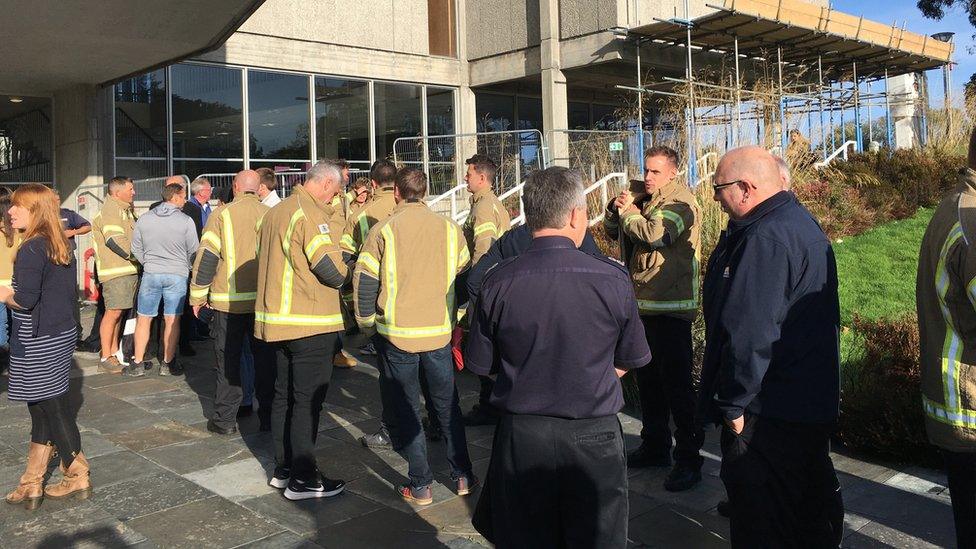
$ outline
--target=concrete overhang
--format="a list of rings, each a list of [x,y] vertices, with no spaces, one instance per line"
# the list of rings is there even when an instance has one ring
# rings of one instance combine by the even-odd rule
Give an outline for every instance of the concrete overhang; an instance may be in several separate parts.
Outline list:
[[[0,34],[3,38],[3,52],[0,58],[0,92],[28,95],[50,95],[56,90],[79,84],[108,84],[189,57],[199,55],[220,46],[265,0],[172,0],[160,1],[138,0],[37,0],[27,1],[7,0],[0,3]]]

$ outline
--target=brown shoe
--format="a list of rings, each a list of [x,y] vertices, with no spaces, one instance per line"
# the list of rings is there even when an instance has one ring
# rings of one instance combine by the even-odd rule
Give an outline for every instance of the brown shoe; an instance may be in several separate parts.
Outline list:
[[[334,355],[333,362],[333,366],[340,368],[352,368],[358,365],[358,361],[354,357],[347,355],[344,351],[340,351],[340,352]]]
[[[397,488],[397,492],[405,501],[412,502],[418,505],[424,506],[429,505],[433,502],[431,486],[428,486],[418,488],[407,485],[399,485]]]
[[[113,355],[100,362],[98,369],[99,373],[117,374],[121,374],[125,366],[121,364],[116,356]]]
[[[479,481],[472,472],[467,475],[463,475],[456,479],[456,491],[459,496],[464,496],[469,494],[479,485]]]
[[[70,497],[75,497],[79,499],[86,499],[91,495],[92,491],[89,476],[89,465],[82,452],[75,457],[66,471],[62,464],[61,469],[63,476],[61,482],[56,485],[48,485],[44,490],[44,495],[52,499],[60,499]]]
[[[34,510],[41,504],[44,494],[42,484],[53,449],[53,445],[30,442],[26,470],[22,476],[18,487],[5,497],[8,504],[23,504],[27,510]]]

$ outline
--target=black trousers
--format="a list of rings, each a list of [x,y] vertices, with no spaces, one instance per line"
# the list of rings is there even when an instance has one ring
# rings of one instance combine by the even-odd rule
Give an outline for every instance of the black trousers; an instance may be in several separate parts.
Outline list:
[[[621,426],[616,416],[577,420],[529,415],[503,415],[496,429],[488,474],[472,522],[476,529],[499,548],[592,548],[609,549],[626,547],[629,507],[626,460]]]
[[[313,451],[317,437],[319,418],[331,379],[333,369],[332,358],[339,349],[338,333],[334,332],[275,343],[277,372],[271,421],[276,463],[290,467],[292,479],[312,480],[318,471]]]
[[[976,549],[976,453],[960,453],[943,450],[953,512],[957,542],[958,549]]]
[[[723,426],[721,440],[722,455],[721,476],[729,496],[732,546],[747,548],[767,547],[772,548],[796,547],[811,548],[838,547],[842,539],[844,510],[840,487],[829,453],[829,438],[834,426],[828,425],[794,423],[747,414],[744,431],[737,435],[728,426]]]
[[[216,384],[213,420],[218,426],[226,428],[235,426],[237,412],[243,397],[240,363],[245,342],[249,340],[254,361],[255,377],[254,384],[260,415],[270,418],[275,389],[276,357],[274,348],[264,342],[253,337],[247,339],[246,334],[254,333],[254,314],[233,314],[214,310],[211,328],[214,341]]]
[[[673,458],[677,464],[699,470],[704,460],[699,452],[704,442],[704,429],[695,421],[696,397],[692,375],[693,359],[692,322],[671,317],[659,316],[641,316],[652,357],[650,364],[635,371],[639,390],[643,424],[641,434],[644,443],[653,452],[666,455],[672,451],[672,437],[670,419],[675,423]]]
[[[38,444],[47,444],[51,441],[57,447],[62,463],[65,468],[69,467],[75,456],[82,451],[80,433],[76,422],[69,409],[69,394],[65,393],[57,397],[40,401],[27,403],[32,422],[31,431],[31,441]]]

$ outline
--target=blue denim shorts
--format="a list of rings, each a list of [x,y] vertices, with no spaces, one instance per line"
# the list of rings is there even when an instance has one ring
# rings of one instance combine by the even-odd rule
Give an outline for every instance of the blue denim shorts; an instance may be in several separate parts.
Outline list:
[[[188,276],[183,276],[171,274],[151,274],[144,274],[140,282],[138,296],[137,313],[142,316],[154,317],[158,315],[161,300],[163,305],[163,314],[171,316],[180,315],[183,309],[188,287]]]

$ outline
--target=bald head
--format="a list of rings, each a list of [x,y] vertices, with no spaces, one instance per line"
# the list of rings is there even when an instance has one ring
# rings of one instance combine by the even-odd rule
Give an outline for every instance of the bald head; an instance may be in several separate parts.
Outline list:
[[[183,176],[178,175],[174,175],[166,178],[163,186],[165,187],[172,184],[176,184],[181,186],[185,188],[186,182]]]
[[[260,176],[256,170],[244,170],[237,173],[234,179],[233,184],[234,195],[238,196],[244,193],[256,193],[261,180]]]
[[[723,156],[718,165],[714,178],[714,185],[720,187],[715,191],[714,198],[733,219],[739,219],[746,216],[756,206],[782,190],[783,184],[779,166],[774,156],[759,146],[747,146],[731,150]]]

